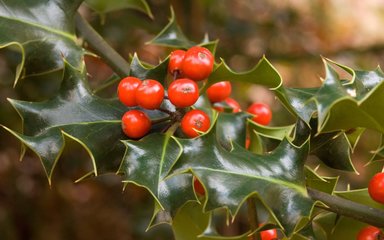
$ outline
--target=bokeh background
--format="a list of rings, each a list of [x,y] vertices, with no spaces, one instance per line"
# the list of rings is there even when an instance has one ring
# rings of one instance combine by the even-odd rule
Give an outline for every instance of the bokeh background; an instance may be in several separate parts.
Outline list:
[[[244,71],[253,67],[264,54],[271,61],[283,77],[285,86],[296,87],[315,87],[320,85],[320,78],[324,77],[322,56],[357,69],[372,69],[384,64],[384,32],[382,28],[384,21],[384,0],[286,0],[245,0],[241,1],[221,0],[148,0],[153,13],[154,20],[139,11],[122,9],[100,17],[85,4],[79,10],[104,38],[127,60],[136,51],[142,60],[154,64],[168,55],[171,49],[146,44],[167,24],[170,13],[170,4],[174,9],[177,20],[187,37],[199,43],[207,32],[211,39],[219,39],[216,58],[222,57],[235,70]],[[53,186],[49,186],[39,159],[29,151],[20,163],[19,142],[0,127],[0,239],[12,240],[21,239],[51,240],[62,239],[173,239],[170,228],[165,225],[144,233],[152,212],[152,198],[142,189],[129,185],[124,192],[119,177],[112,174],[74,184],[74,180],[80,177],[90,169],[89,155],[76,143],[68,140],[67,146],[53,176]],[[18,115],[7,102],[7,98],[38,101],[52,97],[59,86],[59,74],[41,78],[25,80],[14,89],[13,84],[15,69],[20,56],[9,49],[1,49],[0,54],[0,124],[20,131],[22,123]],[[369,160],[371,151],[379,145],[379,134],[367,130],[353,155],[353,160],[360,174],[332,171],[324,166],[320,166],[320,173],[329,176],[342,175],[337,189],[365,187],[370,176],[381,170],[382,162],[363,167]],[[293,120],[268,90],[259,86],[235,85],[233,97],[239,100],[244,109],[251,101],[262,101],[271,105],[274,112],[273,125],[288,124]],[[112,73],[110,68],[98,59],[86,57],[90,83],[95,88]],[[234,234],[242,228],[241,218],[236,224],[220,231],[226,234]],[[112,86],[101,95],[114,95],[116,86]],[[315,158],[307,162],[312,166],[319,164]]]

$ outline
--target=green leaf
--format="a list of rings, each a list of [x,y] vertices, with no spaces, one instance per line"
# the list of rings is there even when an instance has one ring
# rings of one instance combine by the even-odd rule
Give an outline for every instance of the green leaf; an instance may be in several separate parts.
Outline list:
[[[39,0],[4,0],[0,6],[0,48],[7,47],[14,47],[13,49],[20,52],[22,58],[16,73],[15,86],[20,78],[30,75],[35,75],[42,74],[58,70],[63,68],[63,57],[73,66],[80,67],[82,63],[83,50],[76,42],[76,37],[74,33],[74,17],[82,0],[57,0],[53,1]]]
[[[315,240],[328,240],[330,235],[332,234],[332,231],[337,223],[337,218],[336,214],[323,211],[313,216],[312,221],[305,227],[296,235],[289,239],[292,240],[298,240],[302,239],[311,240],[317,239]]]
[[[180,174],[163,180],[159,182],[158,189],[158,201],[155,200],[155,206],[152,218],[149,224],[148,229],[163,223],[173,224],[175,215],[177,214],[181,207],[187,203],[187,202],[195,199],[192,184],[193,179],[191,174]],[[138,184],[140,181],[135,181],[132,183]],[[163,217],[166,216],[166,218]]]
[[[179,26],[176,21],[175,14],[173,8],[171,8],[171,18],[170,16],[169,22],[160,33],[147,43],[149,44],[160,45],[170,47],[187,49],[195,45],[197,45],[196,44],[188,39],[184,34]]]
[[[326,238],[330,240],[349,239],[356,239],[356,237],[358,233],[363,227],[367,226],[367,225],[359,221],[358,221],[351,218],[342,217],[342,216],[336,221],[336,225],[332,226],[329,222],[327,223],[331,225],[331,228],[327,229],[326,230],[328,234],[328,238]]]
[[[227,208],[232,216],[236,216],[237,212],[247,197],[257,194],[265,205],[267,206],[280,222],[285,229],[288,235],[292,233],[296,225],[304,216],[308,216],[312,208],[313,202],[307,195],[305,186],[304,165],[304,161],[308,153],[309,147],[307,140],[301,147],[292,145],[289,141],[285,140],[271,153],[267,155],[256,155],[235,144],[231,153],[221,146],[216,137],[214,131],[193,140],[187,139],[178,139],[183,147],[183,153],[175,165],[173,174],[191,171],[196,175],[205,187],[206,191],[206,200],[203,207],[207,211],[222,207]]]
[[[202,93],[211,85],[217,82],[223,81],[240,82],[244,82],[261,85],[266,87],[273,91],[285,107],[295,116],[301,117],[307,124],[316,110],[316,106],[313,102],[309,101],[313,96],[317,89],[301,89],[285,88],[283,85],[282,79],[279,73],[267,59],[264,55],[263,58],[259,61],[255,67],[248,71],[239,73],[234,71],[222,60],[221,61],[209,77],[208,81],[201,90]]]
[[[254,68],[249,71],[241,73],[234,72],[222,59],[218,66],[214,70],[209,77],[208,81],[204,88],[206,88],[213,84],[217,82],[223,81],[246,82],[255,84],[259,84],[267,87],[271,89],[276,89],[282,85],[282,81],[280,76],[276,70],[267,59],[263,57]]]
[[[364,132],[367,129],[363,128],[356,128],[345,132],[347,138],[350,146],[351,151],[353,152],[356,147],[358,142],[359,142],[361,136]]]
[[[198,238],[199,235],[203,233],[208,224],[210,220],[210,213],[203,213],[203,207],[196,202],[189,202],[182,207],[178,212],[173,220],[172,228],[174,233],[175,240],[189,240],[206,239],[204,238]]]
[[[293,140],[291,136],[290,136],[294,129],[295,125],[282,126],[274,127],[266,126],[258,124],[254,121],[248,120],[249,131],[250,139],[250,145],[249,150],[255,153],[264,153],[274,149],[281,141],[285,138]]]
[[[145,0],[107,0],[109,1],[101,0],[85,0],[85,1],[89,6],[100,14],[106,14],[106,13],[118,10],[125,9],[134,9],[142,12],[149,16],[151,18],[153,18],[153,15],[148,4]]]
[[[124,147],[120,140],[125,138],[121,128],[121,117],[128,109],[115,99],[103,99],[91,94],[91,91],[86,81],[85,69],[78,69],[66,63],[61,88],[58,94],[52,99],[42,102],[29,102],[14,100],[9,100],[19,114],[23,121],[23,133],[17,133],[7,128],[6,129],[14,135],[24,144],[36,153],[42,162],[49,181],[50,181],[55,166],[60,156],[65,144],[64,136],[70,137],[81,144],[88,152],[91,158],[93,165],[93,173],[97,176],[99,172],[110,171],[116,171],[124,151]],[[152,118],[161,117],[159,113],[151,113]]]
[[[340,170],[357,172],[352,162],[350,154],[351,154],[350,145],[348,138],[344,132],[329,132],[331,133],[326,133],[315,136],[311,139],[311,154],[316,156],[329,167]]]
[[[136,77],[142,80],[149,79],[155,79],[155,80],[160,82],[164,85],[167,76],[168,58],[161,62],[156,66],[154,66],[144,63],[141,62],[138,57],[136,52],[132,58],[130,66],[130,71],[129,75],[135,77]]]
[[[302,89],[294,88],[287,88],[280,86],[275,92],[279,99],[290,112],[298,116],[306,122],[309,123],[311,119],[315,114],[317,110],[315,102],[310,100],[318,90],[318,88],[300,88]]]
[[[335,196],[336,195],[343,198],[359,203],[375,208],[384,210],[384,205],[377,202],[373,200],[372,199],[369,194],[367,189],[365,188],[366,189],[361,189],[346,191],[339,191],[335,192]]]
[[[308,167],[306,167],[305,172],[306,176],[306,180],[307,186],[332,195],[336,187],[338,181],[338,177],[322,177],[315,172],[315,171]]]
[[[118,172],[124,174],[123,182],[129,183],[133,183],[139,186],[146,188],[154,198],[160,209],[175,213],[179,207],[189,200],[196,199],[192,187],[192,180],[191,176],[175,176],[171,178],[166,178],[170,171],[182,152],[182,148],[175,138],[165,134],[153,133],[145,137],[139,141],[123,141],[127,149]]]
[[[243,112],[234,114],[232,113],[227,113],[223,112],[219,113],[216,125],[216,135],[218,140],[223,147],[229,150],[233,149],[232,148],[232,144],[235,143],[240,146],[245,146],[246,132],[246,125],[247,119],[251,116],[248,114]]]
[[[377,149],[373,151],[373,155],[370,160],[369,163],[372,162],[382,160],[384,159],[384,134],[382,134],[381,137],[380,143]]]
[[[218,234],[213,223],[213,219],[212,212],[206,213],[203,212],[203,206],[195,201],[193,201],[185,204],[177,213],[173,220],[172,227],[174,234],[176,240],[248,240],[247,235],[249,235],[249,231],[243,234],[238,236],[222,236]]]
[[[329,62],[324,61],[326,72],[326,76],[322,86],[318,91],[313,98],[317,105],[318,115],[318,132],[328,132],[338,130],[343,130],[347,131],[354,128],[363,127],[373,129],[384,133],[384,113],[376,110],[381,108],[381,104],[384,100],[384,96],[382,93],[384,90],[384,75],[379,68],[372,71],[355,71],[339,64],[337,65],[352,74],[352,80],[345,82],[341,81],[335,70],[332,67]]]

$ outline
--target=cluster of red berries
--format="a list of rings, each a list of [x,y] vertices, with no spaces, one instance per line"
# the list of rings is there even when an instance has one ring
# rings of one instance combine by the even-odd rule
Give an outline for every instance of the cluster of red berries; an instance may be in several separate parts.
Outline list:
[[[211,125],[209,117],[204,111],[196,109],[190,110],[189,107],[196,103],[199,97],[199,87],[197,82],[207,79],[213,70],[214,64],[214,58],[212,54],[207,48],[196,46],[186,50],[175,50],[170,55],[168,67],[168,71],[173,78],[173,80],[166,91],[161,83],[152,79],[141,80],[134,77],[127,77],[121,80],[118,86],[118,97],[122,103],[129,107],[133,107],[137,106],[149,110],[162,110],[160,107],[164,99],[168,99],[176,108],[178,114],[173,115],[179,117],[175,120],[180,122],[182,131],[186,136],[191,138],[199,136],[199,132],[206,132]],[[213,108],[220,112],[224,111],[224,106],[228,106],[231,112],[235,113],[241,111],[239,103],[231,97],[232,87],[230,81],[223,81],[215,83],[208,87],[206,93],[209,100],[213,105]],[[150,119],[146,113],[140,110],[133,109],[126,112],[122,118],[122,128],[125,134],[130,138],[137,139],[143,137],[150,131],[152,124]],[[272,117],[272,112],[268,105],[263,103],[254,103],[247,108],[247,112],[253,115],[252,120],[257,123],[263,125],[268,125]],[[384,173],[378,173],[371,180],[368,187],[369,194],[373,200],[384,204]],[[383,239],[383,234],[380,229],[372,226],[368,226],[359,232],[357,239],[361,240],[368,239]],[[193,183],[195,192],[201,196],[205,195],[204,188],[198,179],[194,177]],[[261,232],[262,239],[273,239],[277,237],[276,229],[266,230]],[[246,140],[246,149],[249,144],[249,139]]]
[[[165,98],[169,100],[177,109],[183,109],[188,108],[195,104],[199,97],[199,87],[197,82],[207,79],[213,70],[214,64],[214,58],[212,54],[208,49],[198,46],[194,46],[186,51],[182,50],[175,50],[170,55],[168,67],[168,71],[174,79],[168,88],[166,93],[162,84],[155,80],[151,79],[141,80],[134,77],[127,77],[121,80],[118,86],[118,96],[120,101],[128,107],[133,107],[137,106],[149,110],[161,110],[160,106]],[[142,111],[134,109],[126,112],[122,119],[122,128],[125,134],[129,137],[135,139],[143,137],[150,131],[152,124],[150,119],[146,113]],[[180,118],[182,132],[188,137],[197,137],[200,132],[206,132],[211,125],[209,117],[203,110],[194,109],[183,113],[181,120]],[[207,90],[207,96],[217,111],[224,111],[224,107],[214,104],[223,102],[231,108],[233,113],[240,112],[240,106],[234,99],[230,98],[232,88],[230,81],[223,81],[211,85]],[[253,120],[258,123],[265,125],[269,124],[272,114],[268,105],[261,103],[254,103],[246,111],[254,115]]]
[[[164,99],[167,98],[178,110],[192,106],[199,99],[199,88],[196,81],[200,81],[208,77],[213,70],[214,58],[211,52],[206,48],[195,46],[186,51],[181,50],[177,50],[171,53],[168,69],[170,73],[174,76],[174,80],[169,86],[167,90],[167,97],[165,97],[164,87],[158,81],[151,79],[141,80],[134,77],[127,77],[121,80],[118,86],[118,96],[121,102],[129,107],[139,106],[144,109],[151,110],[159,109]],[[136,139],[145,136],[151,128],[152,123],[147,114],[139,110],[129,110],[123,115],[122,122],[122,128],[124,132],[128,137]],[[208,115],[203,111],[195,109],[185,113],[181,120],[181,129],[184,134],[189,137],[195,137],[199,135],[199,132],[206,132],[210,126],[210,120]]]

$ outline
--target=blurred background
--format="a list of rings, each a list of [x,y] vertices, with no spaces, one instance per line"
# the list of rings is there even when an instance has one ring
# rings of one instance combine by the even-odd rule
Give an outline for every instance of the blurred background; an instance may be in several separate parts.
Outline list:
[[[80,11],[102,36],[127,60],[135,51],[142,60],[154,64],[168,55],[171,49],[147,44],[168,22],[171,4],[174,8],[177,20],[186,36],[199,43],[207,32],[211,40],[219,39],[216,59],[222,58],[235,70],[244,71],[254,66],[264,54],[282,75],[285,85],[291,87],[315,87],[320,85],[320,77],[324,77],[321,55],[356,69],[372,69],[384,64],[384,32],[382,28],[384,21],[384,0],[292,0],[288,1],[274,0],[245,0],[241,1],[221,0],[148,0],[154,16],[153,20],[141,12],[123,9],[101,16],[94,12],[84,3]],[[69,141],[54,173],[52,187],[49,186],[39,159],[29,151],[20,163],[19,142],[0,127],[0,239],[127,239],[173,239],[170,228],[165,225],[144,233],[152,212],[152,199],[144,190],[130,185],[123,193],[120,178],[111,174],[76,184],[72,182],[89,170],[89,156],[77,143]],[[12,88],[15,71],[20,56],[7,49],[1,49],[0,54],[0,123],[15,130],[21,130],[21,119],[8,103],[7,98],[38,101],[53,96],[59,85],[59,74],[26,81],[16,87]],[[332,171],[323,166],[319,169],[324,175],[331,176],[342,175],[338,190],[346,189],[347,183],[353,188],[363,188],[372,174],[381,170],[382,162],[363,167],[369,160],[371,151],[376,149],[380,139],[377,133],[366,131],[353,155],[353,160],[360,174]],[[289,124],[293,120],[268,90],[259,86],[235,85],[233,97],[239,100],[244,109],[252,101],[262,101],[271,105],[274,112],[273,125]],[[98,59],[86,57],[90,83],[95,88],[112,73],[111,69]],[[112,96],[116,86],[111,86],[102,96]],[[240,226],[233,226],[223,232],[234,233]],[[319,164],[315,158],[308,161],[313,166]]]

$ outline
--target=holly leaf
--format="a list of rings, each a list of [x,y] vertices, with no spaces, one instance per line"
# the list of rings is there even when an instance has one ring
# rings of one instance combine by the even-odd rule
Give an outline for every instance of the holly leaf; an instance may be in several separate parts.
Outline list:
[[[21,60],[16,72],[15,86],[19,79],[31,75],[35,75],[42,74],[58,70],[63,68],[63,57],[65,57],[70,64],[77,67],[81,67],[83,51],[81,47],[77,45],[74,30],[74,17],[82,0],[55,0],[51,1],[39,0],[32,1],[26,0],[4,0],[0,6],[0,44],[0,48],[9,47],[21,53]]]
[[[97,12],[102,15],[103,15],[110,12],[123,9],[132,9],[140,11],[144,13],[151,18],[153,18],[153,15],[148,4],[145,0],[110,0],[106,1],[102,0],[85,0],[88,6],[89,6]]]
[[[23,121],[23,133],[18,133],[8,128],[4,127],[6,129],[16,137],[26,146],[36,153],[42,162],[44,169],[50,183],[54,168],[62,152],[65,145],[65,136],[73,139],[83,146],[87,151],[91,157],[93,168],[93,173],[97,176],[100,172],[111,171],[115,172],[124,153],[124,147],[120,140],[126,138],[122,132],[121,127],[121,117],[128,109],[115,99],[104,99],[93,95],[87,83],[85,69],[78,69],[66,62],[64,72],[61,88],[58,94],[53,98],[49,100],[41,102],[28,102],[16,100],[9,100],[19,114]],[[153,118],[162,117],[156,112],[152,113],[147,113]]]
[[[338,181],[338,177],[323,177],[319,175],[315,171],[308,167],[307,166],[305,170],[306,178],[306,182],[308,187],[327,193],[332,195],[336,187]]]
[[[269,126],[261,125],[251,120],[248,120],[249,133],[250,139],[250,143],[249,148],[252,152],[257,153],[264,153],[268,151],[272,150],[285,138],[293,140],[291,136],[290,136],[293,131],[295,126],[294,124],[285,126],[281,126],[273,127]]]
[[[186,203],[177,213],[173,220],[172,227],[174,234],[176,240],[244,240],[248,239],[249,231],[241,235],[237,236],[221,236],[216,230],[214,224],[213,213],[211,212],[208,213],[203,211],[203,206],[195,201]]]
[[[182,148],[176,139],[168,134],[153,133],[145,137],[139,141],[122,141],[127,149],[118,172],[124,175],[123,183],[132,183],[147,189],[154,198],[158,207],[155,211],[154,216],[162,210],[166,210],[173,215],[186,201],[195,199],[192,186],[192,179],[190,175],[182,175],[165,179],[182,152]]]
[[[174,166],[173,174],[181,173],[191,171],[202,183],[205,187],[206,191],[206,199],[204,203],[204,210],[209,211],[218,208],[223,207],[227,208],[230,214],[235,217],[240,207],[244,202],[247,197],[255,194],[259,196],[262,201],[272,212],[286,231],[288,235],[292,234],[297,223],[304,217],[309,215],[312,208],[313,202],[307,195],[305,186],[304,163],[306,157],[309,149],[308,140],[301,146],[295,146],[286,139],[271,153],[267,155],[256,155],[235,144],[232,151],[228,151],[222,147],[213,130],[207,134],[193,140],[187,139],[177,139],[183,147],[183,153]],[[203,146],[211,146],[210,149]]]
[[[371,153],[373,154],[369,162],[370,163],[375,161],[379,161],[384,159],[384,134],[382,134],[381,137],[380,143],[376,150],[375,150]]]
[[[282,81],[280,75],[268,60],[264,56],[258,63],[255,67],[250,70],[246,72],[238,73],[234,71],[226,64],[224,60],[221,61],[211,74],[205,87],[206,88],[213,84],[217,82],[224,81],[246,82],[255,84],[259,84],[267,87],[271,89],[276,89],[282,85]]]
[[[191,41],[185,36],[180,27],[177,23],[176,21],[175,14],[173,8],[171,8],[171,16],[169,20],[169,22],[160,32],[160,33],[147,43],[150,44],[165,46],[170,47],[187,49],[197,44]]]
[[[317,107],[314,101],[310,101],[314,95],[318,90],[318,88],[291,88],[279,87],[275,92],[277,96],[278,96],[280,100],[289,111],[295,115],[299,116],[301,119],[308,123],[309,123],[311,119],[315,114],[317,110]]]
[[[142,80],[149,79],[154,79],[160,82],[164,85],[167,76],[168,58],[163,61],[162,61],[157,65],[155,66],[141,62],[136,53],[133,55],[130,66],[130,71],[129,75],[135,77],[136,77]]]
[[[334,132],[320,134],[311,138],[311,154],[316,156],[324,163],[329,167],[340,170],[357,172],[352,162],[351,157],[351,153],[350,144],[348,139],[345,133],[340,131]]]
[[[203,213],[202,207],[199,203],[195,202],[189,202],[182,207],[178,212],[175,217],[173,221],[172,228],[176,240],[194,240],[201,239],[199,235],[203,233],[208,224],[210,220],[210,213]]]
[[[174,224],[176,216],[182,207],[186,204],[191,201],[195,201],[195,196],[193,190],[192,183],[193,179],[191,174],[180,174],[163,180],[159,182],[158,189],[158,201],[155,200],[155,205],[152,218],[148,226],[148,229],[163,223],[170,224]],[[134,184],[138,184],[140,182],[132,181]],[[131,182],[128,180],[126,183]]]
[[[369,194],[367,188],[363,189],[359,189],[346,191],[336,191],[335,194],[336,195],[343,198],[359,203],[360,203],[373,208],[382,209],[384,210],[384,205],[377,202],[372,199]]]
[[[236,114],[230,113],[221,112],[218,116],[216,126],[216,130],[217,138],[221,145],[226,149],[231,150],[234,143],[240,146],[245,146],[246,132],[246,127],[247,119],[252,115],[242,112]]]
[[[326,75],[322,86],[312,99],[316,102],[318,114],[318,132],[328,132],[338,130],[342,130],[347,131],[354,128],[363,127],[373,129],[384,133],[384,113],[376,110],[381,108],[381,104],[384,100],[383,92],[384,88],[383,79],[384,81],[384,75],[380,68],[372,71],[359,71],[353,70],[345,66],[338,64],[337,65],[352,75],[352,81],[341,81],[335,70],[331,65],[332,62],[324,60]]]
[[[281,102],[294,116],[299,117],[308,123],[316,110],[316,106],[313,102],[309,101],[313,96],[317,89],[313,88],[305,89],[284,88],[282,79],[280,75],[273,65],[269,62],[264,55],[260,60],[251,70],[244,72],[236,72],[227,65],[222,58],[221,61],[217,66],[209,77],[208,81],[200,91],[204,92],[208,87],[217,82],[224,81],[239,82],[256,84],[264,86],[274,92]]]

